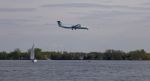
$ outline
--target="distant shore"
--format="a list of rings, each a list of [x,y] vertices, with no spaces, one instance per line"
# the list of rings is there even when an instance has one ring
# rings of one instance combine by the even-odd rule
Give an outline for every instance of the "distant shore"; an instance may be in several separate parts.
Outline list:
[[[143,49],[127,52],[126,52],[119,50],[115,50],[111,49],[107,50],[104,52],[91,52],[87,53],[83,52],[75,52],[59,51],[41,51],[43,50],[39,48],[35,48],[35,56],[37,60],[50,60],[48,59],[53,60],[150,60],[150,53],[148,53]],[[15,49],[14,51],[7,53],[9,52],[4,51],[0,52],[0,60],[29,60],[29,57],[30,55],[28,51],[26,52],[21,52],[20,49]]]

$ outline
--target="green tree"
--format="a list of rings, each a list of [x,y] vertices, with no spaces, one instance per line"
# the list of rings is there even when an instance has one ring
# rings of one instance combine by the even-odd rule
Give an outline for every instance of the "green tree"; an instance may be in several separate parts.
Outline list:
[[[0,60],[7,60],[8,58],[8,56],[7,52],[3,51],[4,52],[0,52]]]
[[[125,52],[118,50],[108,49],[110,50],[106,50],[104,53],[104,60],[123,60],[124,58],[123,57],[125,54]]]
[[[143,60],[145,57],[146,52],[142,49],[140,50],[130,51],[128,54],[128,59],[131,60]]]
[[[10,55],[8,55],[10,59],[19,60],[21,59],[21,52],[19,48],[16,49],[12,52],[8,54]]]

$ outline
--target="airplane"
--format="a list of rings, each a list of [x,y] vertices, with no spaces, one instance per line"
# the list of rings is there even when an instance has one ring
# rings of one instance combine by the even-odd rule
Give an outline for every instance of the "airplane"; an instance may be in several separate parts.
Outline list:
[[[87,29],[88,31],[88,28],[87,27],[83,27],[79,24],[70,26],[71,27],[67,26],[63,26],[61,21],[57,21],[59,27],[65,28],[68,29],[72,29],[72,30],[76,29],[74,30],[79,29]]]

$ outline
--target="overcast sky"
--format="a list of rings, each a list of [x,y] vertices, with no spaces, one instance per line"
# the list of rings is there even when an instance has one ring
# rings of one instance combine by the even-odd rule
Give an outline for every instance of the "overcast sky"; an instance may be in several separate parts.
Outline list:
[[[145,49],[146,51],[150,51],[150,0],[0,0],[0,51],[12,51],[17,48],[25,51],[31,47],[34,41],[36,47],[41,48],[44,50],[55,51],[80,51],[84,52],[97,51],[104,51],[107,49],[113,49],[127,51],[139,49]],[[60,28],[58,27],[56,21],[61,20],[64,25],[69,25],[80,24],[89,28],[89,30],[71,30]]]

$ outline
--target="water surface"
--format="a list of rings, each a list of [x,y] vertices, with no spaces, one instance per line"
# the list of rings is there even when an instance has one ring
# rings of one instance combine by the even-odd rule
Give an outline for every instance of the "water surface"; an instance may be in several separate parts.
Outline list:
[[[32,62],[27,60],[23,61],[15,60],[6,60],[4,61],[0,61],[0,81],[150,81],[150,62],[148,61],[88,61],[70,60],[65,60],[67,61],[61,60],[57,61],[53,60],[45,61],[39,61],[36,63],[32,63]]]

